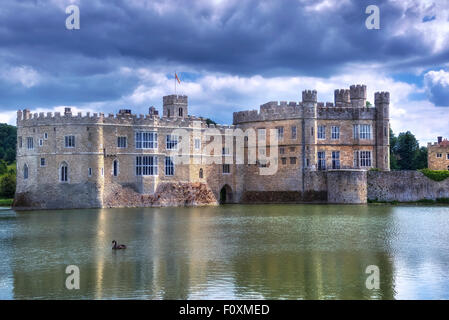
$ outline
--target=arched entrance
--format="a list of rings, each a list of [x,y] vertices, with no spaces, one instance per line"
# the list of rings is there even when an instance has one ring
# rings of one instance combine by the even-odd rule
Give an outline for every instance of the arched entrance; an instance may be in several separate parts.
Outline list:
[[[232,188],[227,184],[225,185],[224,185],[220,191],[220,204],[231,203],[232,203],[233,199],[233,197]]]

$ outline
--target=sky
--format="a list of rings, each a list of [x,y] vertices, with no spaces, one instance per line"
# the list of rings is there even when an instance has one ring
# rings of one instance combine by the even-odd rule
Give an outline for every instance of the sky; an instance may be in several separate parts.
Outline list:
[[[0,7],[0,122],[16,124],[16,110],[26,108],[34,112],[62,111],[64,107],[72,107],[74,112],[94,112],[115,113],[120,109],[132,109],[133,113],[146,114],[150,105],[162,110],[162,96],[174,93],[174,72],[182,79],[176,93],[189,95],[189,114],[208,117],[221,124],[232,124],[232,112],[257,108],[267,101],[300,101],[302,90],[317,89],[319,101],[332,102],[334,89],[347,88],[353,84],[367,84],[369,102],[374,103],[374,91],[389,91],[391,127],[395,133],[412,131],[422,145],[435,141],[437,136],[449,137],[449,0],[281,0],[198,0],[2,0]],[[66,29],[66,6],[78,5],[80,13],[80,29]],[[380,12],[380,29],[366,29],[365,22],[369,15],[365,12],[368,5],[378,5]]]

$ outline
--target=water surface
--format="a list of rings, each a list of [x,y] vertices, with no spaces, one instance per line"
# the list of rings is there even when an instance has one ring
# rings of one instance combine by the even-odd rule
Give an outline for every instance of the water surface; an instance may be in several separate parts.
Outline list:
[[[449,299],[449,281],[446,275],[449,268],[449,207],[438,206],[316,205],[228,205],[219,207],[120,209],[17,212],[0,209],[0,299],[7,299],[205,299]],[[80,290],[66,290],[65,285],[65,268],[69,265],[78,265],[81,276]],[[365,268],[374,264],[380,268],[380,290],[368,290],[365,286],[366,277]],[[125,250],[113,252],[110,245],[113,238],[129,247]]]

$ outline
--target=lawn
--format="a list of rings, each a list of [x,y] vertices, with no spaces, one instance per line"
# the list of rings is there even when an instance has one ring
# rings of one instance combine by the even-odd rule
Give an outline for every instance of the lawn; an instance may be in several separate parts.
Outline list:
[[[12,205],[13,201],[13,199],[0,199],[0,207],[10,207]]]

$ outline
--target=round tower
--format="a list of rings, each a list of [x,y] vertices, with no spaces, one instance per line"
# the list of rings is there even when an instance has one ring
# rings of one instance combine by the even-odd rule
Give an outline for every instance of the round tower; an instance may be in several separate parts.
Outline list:
[[[389,92],[376,92],[375,95],[376,121],[376,167],[381,170],[388,171],[390,170],[389,147],[390,149],[389,140],[389,108],[390,96]]]
[[[335,106],[338,107],[346,107],[350,105],[351,104],[350,95],[350,90],[346,89],[336,89],[334,92],[334,98]]]

